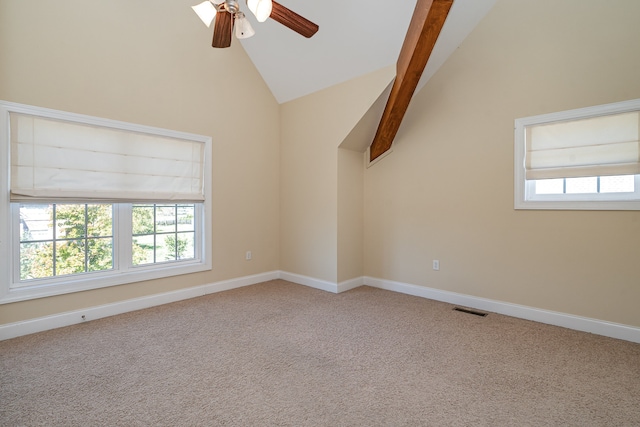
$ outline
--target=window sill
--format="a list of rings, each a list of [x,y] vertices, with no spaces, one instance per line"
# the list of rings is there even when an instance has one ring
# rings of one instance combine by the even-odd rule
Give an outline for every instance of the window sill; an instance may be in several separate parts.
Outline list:
[[[44,280],[30,285],[10,288],[9,292],[0,297],[0,304],[10,303],[77,292],[143,281],[163,278],[211,270],[211,264],[195,261],[191,263],[182,263],[178,265],[157,265],[146,267],[137,267],[125,272],[100,273],[99,278],[92,274],[72,276],[50,280]]]
[[[514,207],[517,210],[585,210],[608,211],[617,211],[640,210],[640,201],[636,200],[622,201],[572,201],[526,200],[516,200]]]

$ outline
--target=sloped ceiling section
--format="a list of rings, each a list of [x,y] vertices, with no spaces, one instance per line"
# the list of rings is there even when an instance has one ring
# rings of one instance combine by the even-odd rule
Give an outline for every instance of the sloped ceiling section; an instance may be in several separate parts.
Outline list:
[[[263,23],[257,23],[251,13],[247,14],[256,32],[254,38],[242,39],[241,43],[278,102],[283,103],[374,71],[396,63],[417,1],[351,0],[347,1],[327,0],[281,0],[280,3],[321,26],[318,32],[309,40],[270,19]],[[444,27],[421,79],[418,89],[430,78],[492,7],[496,0],[455,0]]]
[[[373,140],[379,123],[385,108],[393,83],[393,79],[380,94],[376,100],[356,124],[351,131],[339,146],[341,148],[361,152],[365,152]]]

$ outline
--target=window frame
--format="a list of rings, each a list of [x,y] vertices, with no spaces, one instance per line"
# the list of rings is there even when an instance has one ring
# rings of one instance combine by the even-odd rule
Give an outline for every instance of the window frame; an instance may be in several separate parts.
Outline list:
[[[535,189],[534,181],[525,179],[525,133],[528,126],[596,117],[601,116],[636,111],[640,110],[640,99],[626,101],[552,113],[516,119],[514,125],[514,209],[521,210],[640,210],[640,175],[635,175],[635,193],[600,193],[539,195],[534,193]]]
[[[211,270],[212,237],[210,232],[211,216],[210,184],[211,180],[211,137],[72,113],[8,102],[0,100],[0,163],[3,167],[0,177],[0,188],[2,192],[0,199],[0,304],[8,303],[144,281]],[[133,203],[113,203],[114,251],[114,266],[112,270],[78,274],[33,280],[33,285],[14,286],[20,282],[19,267],[19,203],[11,203],[9,194],[11,147],[10,141],[9,116],[10,112],[15,112],[131,131],[203,142],[205,159],[204,166],[204,202],[187,203],[177,202],[177,204],[195,204],[196,245],[194,259],[180,260],[135,266],[131,261],[132,228],[130,211]],[[143,203],[172,204],[176,202],[157,200]],[[90,200],[78,200],[74,203],[96,203]]]

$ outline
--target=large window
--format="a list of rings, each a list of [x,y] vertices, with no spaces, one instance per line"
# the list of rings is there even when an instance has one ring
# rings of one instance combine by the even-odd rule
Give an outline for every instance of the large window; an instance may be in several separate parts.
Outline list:
[[[206,197],[209,177],[210,138],[194,135],[10,103],[0,102],[0,159],[5,167],[0,178],[3,195],[0,201],[0,303],[15,301],[206,270],[211,268],[209,257],[211,241],[205,225],[210,222],[210,203]]]
[[[640,210],[640,99],[623,102],[518,119],[515,122],[515,209],[581,209],[604,210]]]

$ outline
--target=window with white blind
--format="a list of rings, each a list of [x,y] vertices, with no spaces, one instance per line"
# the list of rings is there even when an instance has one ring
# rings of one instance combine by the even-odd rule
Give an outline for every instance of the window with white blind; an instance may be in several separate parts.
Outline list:
[[[0,281],[0,303],[16,301],[201,271],[210,269],[210,205],[209,194],[211,138],[203,136],[0,101],[0,161],[6,166],[0,177],[0,186],[5,194],[0,201]]]
[[[515,209],[640,210],[640,99],[518,119],[515,122],[515,183]]]

